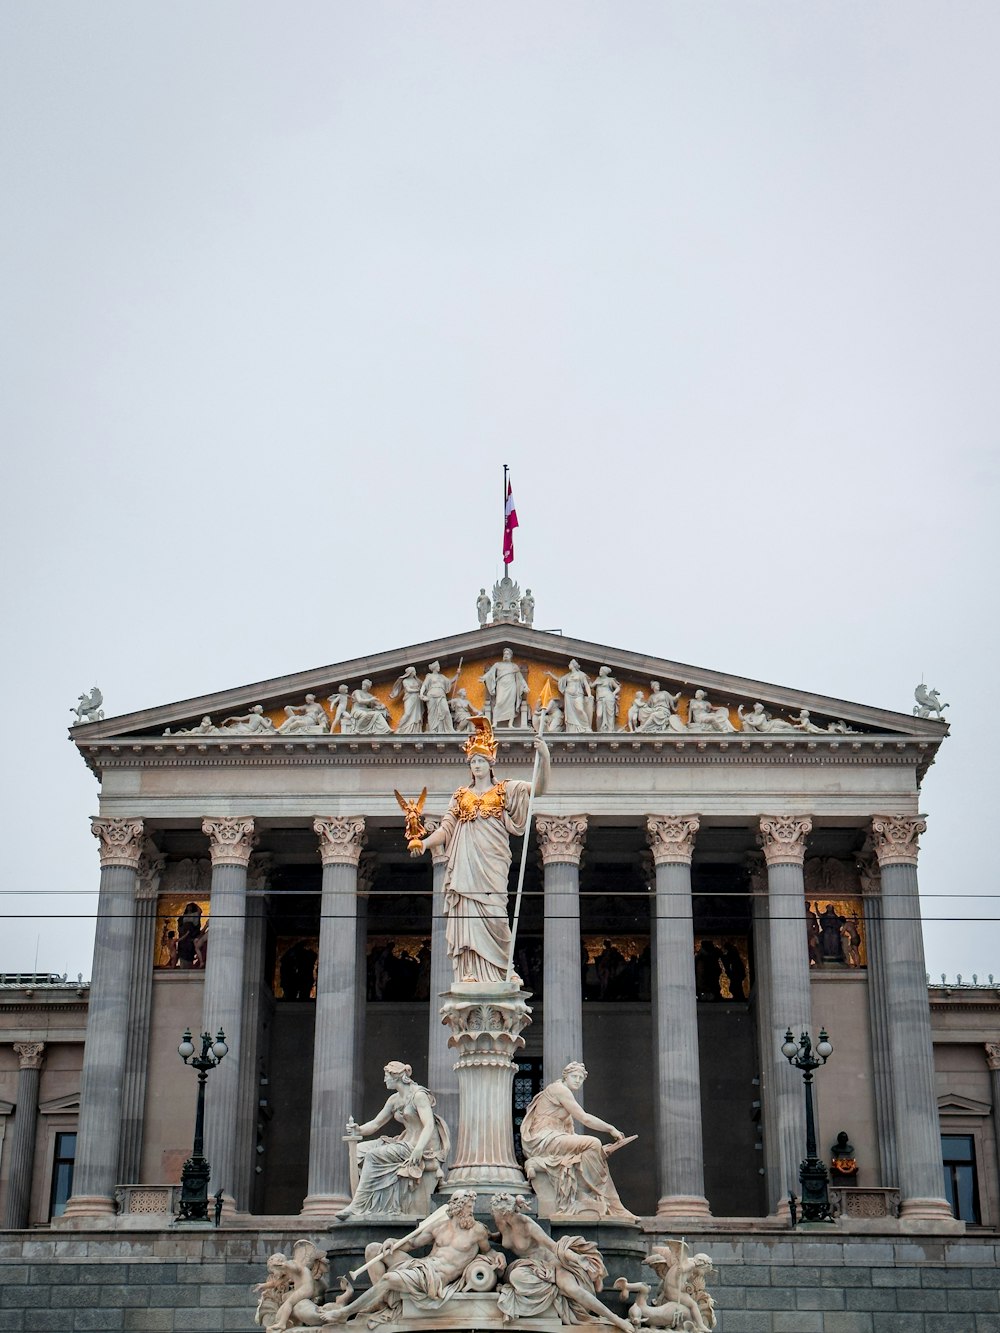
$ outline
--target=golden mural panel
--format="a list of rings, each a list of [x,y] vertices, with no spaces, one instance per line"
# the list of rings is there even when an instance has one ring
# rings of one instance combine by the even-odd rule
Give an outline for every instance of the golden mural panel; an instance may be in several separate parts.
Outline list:
[[[696,992],[700,1000],[745,1000],[749,999],[751,982],[748,938],[741,935],[703,935],[694,936]]]
[[[831,899],[825,897],[806,899],[808,940],[810,967],[834,963],[853,968],[867,968],[866,937],[862,897]]]
[[[210,904],[209,899],[177,894],[163,894],[158,897],[156,932],[154,946],[154,967],[158,969],[204,970],[207,957]]]

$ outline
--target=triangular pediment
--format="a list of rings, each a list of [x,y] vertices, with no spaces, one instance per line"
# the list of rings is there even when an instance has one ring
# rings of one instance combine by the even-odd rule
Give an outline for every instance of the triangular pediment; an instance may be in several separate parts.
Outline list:
[[[569,697],[561,698],[557,682],[566,676],[574,659],[590,684],[582,689],[582,705],[595,732],[599,730],[593,684],[604,666],[621,688],[613,706],[616,731],[765,735],[779,741],[811,735],[878,734],[939,742],[948,732],[944,723],[531,629],[521,625],[492,625],[473,631],[77,726],[70,731],[76,743],[191,733],[209,741],[237,736],[245,740],[277,733],[284,739],[315,737],[325,715],[326,734],[346,734],[337,712],[353,712],[359,704],[359,727],[371,725],[374,733],[397,732],[404,719],[407,685],[399,682],[409,666],[421,682],[435,660],[449,683],[449,700],[463,690],[473,712],[489,705],[488,689],[482,678],[508,647],[527,686],[527,714],[529,721],[546,691],[571,713]],[[303,713],[307,694],[315,697],[313,720]],[[658,714],[649,721],[657,681],[660,692]],[[566,732],[582,730],[568,715],[562,722]],[[362,715],[380,711],[385,726]],[[258,721],[242,723],[231,719],[249,718],[255,709]],[[427,729],[427,707],[420,714]],[[516,724],[527,715],[519,710]]]
[[[80,1108],[80,1092],[76,1092],[43,1102],[38,1106],[39,1114],[45,1115],[78,1113]]]
[[[950,1092],[938,1097],[937,1102],[939,1115],[987,1116],[991,1110],[990,1104]]]

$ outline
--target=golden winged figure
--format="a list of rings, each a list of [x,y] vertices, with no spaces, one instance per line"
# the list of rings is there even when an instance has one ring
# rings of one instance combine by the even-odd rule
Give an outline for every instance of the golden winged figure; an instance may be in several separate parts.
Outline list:
[[[394,789],[394,794],[405,816],[405,834],[409,851],[422,850],[422,841],[428,834],[421,818],[427,795],[427,788],[424,787],[418,798],[412,800],[405,798],[398,790]]]

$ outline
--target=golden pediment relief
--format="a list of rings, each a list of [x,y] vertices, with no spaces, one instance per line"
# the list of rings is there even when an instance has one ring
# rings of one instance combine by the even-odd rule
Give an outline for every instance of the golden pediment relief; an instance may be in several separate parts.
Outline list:
[[[280,735],[287,738],[335,734],[366,736],[465,733],[473,716],[490,716],[495,728],[538,726],[544,712],[547,733],[728,734],[846,734],[853,730],[839,719],[811,718],[807,710],[789,713],[754,701],[721,699],[702,689],[675,682],[639,679],[599,663],[537,661],[506,648],[499,655],[408,665],[389,677],[344,681],[276,706],[251,705],[245,712],[225,717],[208,717],[175,735]]]

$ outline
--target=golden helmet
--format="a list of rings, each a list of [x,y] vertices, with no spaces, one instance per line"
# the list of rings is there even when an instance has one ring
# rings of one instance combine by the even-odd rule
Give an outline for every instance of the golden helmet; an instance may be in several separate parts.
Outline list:
[[[484,717],[473,717],[469,720],[475,729],[467,738],[464,745],[464,751],[469,759],[478,754],[487,758],[491,764],[495,761],[498,747],[490,720]]]

